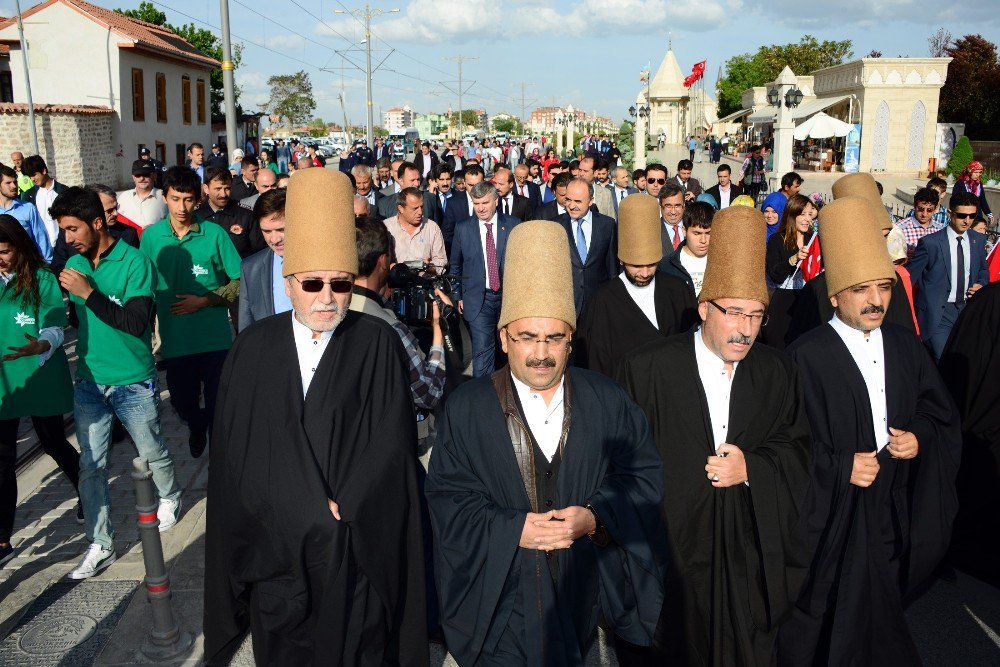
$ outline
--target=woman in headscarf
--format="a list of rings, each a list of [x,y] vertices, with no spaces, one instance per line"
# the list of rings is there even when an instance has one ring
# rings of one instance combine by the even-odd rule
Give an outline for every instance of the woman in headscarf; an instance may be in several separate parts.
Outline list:
[[[815,204],[807,197],[798,193],[791,197],[784,208],[777,232],[767,241],[766,262],[766,272],[769,288],[774,288],[768,310],[768,320],[761,330],[760,341],[778,349],[784,349],[787,343],[786,338],[798,292],[805,286],[806,280],[801,269],[802,262],[808,255],[810,242],[815,233],[813,225]]]
[[[979,215],[987,219],[991,225],[993,221],[993,215],[991,211],[987,200],[984,186],[981,182],[981,178],[983,171],[983,165],[977,161],[973,161],[965,169],[953,188],[953,195],[959,193],[966,192],[978,198],[979,202]]]

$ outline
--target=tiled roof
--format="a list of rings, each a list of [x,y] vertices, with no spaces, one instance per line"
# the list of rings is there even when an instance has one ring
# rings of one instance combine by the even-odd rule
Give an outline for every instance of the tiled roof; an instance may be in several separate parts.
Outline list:
[[[59,3],[66,5],[133,42],[136,47],[171,57],[198,63],[211,68],[220,68],[220,63],[197,50],[188,42],[164,27],[127,17],[105,8],[80,0],[48,0],[21,13],[24,19],[54,4]],[[0,30],[16,23],[16,16],[0,22]]]
[[[115,112],[112,108],[105,106],[75,105],[56,104],[35,104],[34,109],[36,113],[62,113],[85,114],[109,114]],[[26,114],[28,111],[28,105],[24,103],[0,103],[0,114]]]

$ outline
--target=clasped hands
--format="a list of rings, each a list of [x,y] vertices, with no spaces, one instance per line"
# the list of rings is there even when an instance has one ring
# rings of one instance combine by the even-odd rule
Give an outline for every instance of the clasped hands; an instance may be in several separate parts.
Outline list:
[[[716,449],[716,455],[708,457],[705,469],[707,477],[715,488],[724,488],[737,485],[748,481],[748,477],[745,458],[740,448],[734,444],[722,443]]]
[[[519,544],[521,548],[544,551],[569,548],[574,541],[596,530],[597,524],[593,513],[585,507],[571,506],[564,509],[551,510],[544,513],[527,513]]]

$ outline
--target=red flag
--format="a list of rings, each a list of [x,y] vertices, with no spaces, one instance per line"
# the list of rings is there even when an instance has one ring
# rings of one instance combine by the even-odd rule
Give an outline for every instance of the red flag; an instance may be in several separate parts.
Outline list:
[[[698,74],[700,75],[704,73],[707,64],[707,60],[695,64],[692,69],[692,74]]]
[[[802,273],[805,280],[808,281],[820,274],[822,271],[820,244],[818,238],[818,234],[814,233],[807,246],[807,256],[799,264],[798,268]]]
[[[138,236],[141,237],[143,231],[143,227],[123,215],[119,212],[116,218],[117,222],[132,227],[136,230]]]
[[[689,87],[704,76],[705,68],[708,61],[701,61],[693,66],[691,74],[686,77],[683,82],[685,87]]]
[[[992,282],[1000,281],[1000,253],[997,252],[998,247],[1000,247],[1000,241],[991,250],[987,258],[987,263],[989,271],[989,281]]]

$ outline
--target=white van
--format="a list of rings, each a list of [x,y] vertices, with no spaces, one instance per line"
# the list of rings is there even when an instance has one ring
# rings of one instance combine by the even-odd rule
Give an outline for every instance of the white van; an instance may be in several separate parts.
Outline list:
[[[405,154],[411,151],[414,143],[419,139],[419,133],[414,127],[401,130],[394,130],[389,133],[388,141],[395,143],[398,138],[402,143],[402,153],[394,149],[393,159],[405,159]]]

